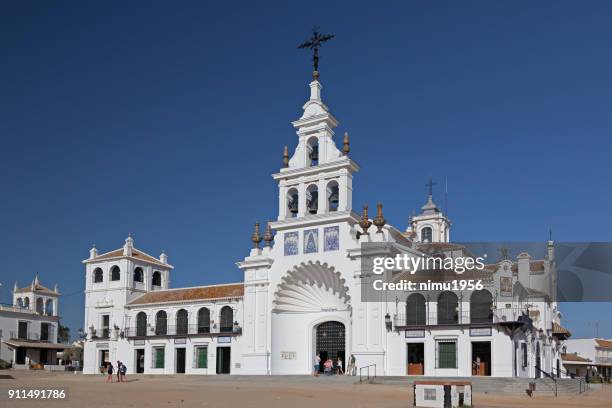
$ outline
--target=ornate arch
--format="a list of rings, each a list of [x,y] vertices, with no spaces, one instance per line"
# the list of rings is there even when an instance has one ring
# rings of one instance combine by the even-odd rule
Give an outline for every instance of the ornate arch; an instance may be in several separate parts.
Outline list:
[[[350,310],[350,296],[346,281],[342,278],[340,273],[326,263],[308,261],[310,262],[303,262],[287,272],[277,287],[273,303],[273,311],[279,313],[317,312],[324,311],[339,311]]]

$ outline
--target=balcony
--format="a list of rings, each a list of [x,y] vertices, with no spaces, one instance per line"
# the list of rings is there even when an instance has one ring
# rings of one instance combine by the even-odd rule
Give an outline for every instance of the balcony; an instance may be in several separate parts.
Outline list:
[[[55,338],[53,329],[50,327],[45,331],[44,329],[40,332],[24,331],[20,331],[16,332],[12,331],[10,333],[10,339],[17,340],[37,341],[46,342],[54,342]]]
[[[467,325],[474,326],[489,326],[493,324],[510,324],[512,325],[524,323],[525,313],[523,309],[495,309],[487,316],[470,316],[470,311],[458,311],[453,314],[439,317],[437,313],[426,313],[419,316],[402,314],[395,315],[393,321],[393,326],[398,329],[415,328],[422,328],[436,326],[463,326]]]
[[[142,327],[129,327],[124,330],[124,336],[128,338],[144,338],[167,337],[176,337],[187,336],[191,337],[222,336],[229,336],[239,334],[233,326],[212,327],[196,325],[168,325],[165,327],[156,327],[150,326]]]
[[[104,327],[105,328],[97,329],[93,329],[91,332],[91,338],[94,339],[101,340],[105,340],[110,338],[110,328]]]

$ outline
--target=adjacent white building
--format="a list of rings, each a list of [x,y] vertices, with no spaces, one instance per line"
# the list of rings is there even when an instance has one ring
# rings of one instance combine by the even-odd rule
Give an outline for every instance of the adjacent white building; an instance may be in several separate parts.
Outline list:
[[[599,338],[589,338],[587,339],[574,339],[566,341],[564,345],[564,353],[562,356],[566,376],[591,376],[598,375],[607,378],[612,378],[612,340]]]
[[[124,361],[129,372],[214,374],[219,373],[272,375],[312,373],[315,354],[345,362],[353,353],[359,367],[375,364],[379,375],[420,375],[464,377],[475,375],[538,377],[542,372],[559,373],[561,342],[570,334],[559,325],[560,315],[549,278],[554,275],[554,244],[549,241],[545,259],[533,260],[527,253],[489,265],[476,276],[486,284],[481,291],[451,291],[362,296],[362,287],[372,272],[362,266],[365,244],[378,243],[385,255],[406,254],[417,257],[424,253],[453,258],[466,250],[450,242],[450,221],[434,202],[431,190],[422,212],[412,216],[409,227],[401,230],[387,224],[378,205],[376,217],[369,217],[366,207],[357,215],[353,203],[354,176],[360,168],[350,157],[349,135],[345,133],[341,150],[336,146],[333,134],[338,122],[321,99],[322,83],[315,76],[301,117],[292,123],[297,135],[297,145],[291,157],[286,147],[281,170],[272,176],[278,185],[278,217],[261,232],[258,224],[252,238],[255,247],[237,265],[244,273],[243,283],[172,289],[170,283],[173,268],[164,253],[157,258],[135,248],[130,236],[122,248],[99,255],[94,247],[85,261],[86,297],[85,324],[88,334],[85,344],[84,373],[96,373],[106,361]]]
[[[18,369],[41,368],[57,364],[56,352],[64,350],[64,344],[57,344],[59,323],[58,304],[60,294],[57,285],[51,290],[40,283],[38,275],[34,279],[29,286],[19,288],[16,282],[14,286],[12,304],[0,306],[0,359],[12,364],[13,367]]]

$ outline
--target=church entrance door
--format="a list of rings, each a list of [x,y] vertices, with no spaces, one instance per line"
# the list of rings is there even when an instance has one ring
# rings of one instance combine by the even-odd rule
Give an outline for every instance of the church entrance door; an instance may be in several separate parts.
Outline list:
[[[346,363],[345,353],[346,343],[345,328],[344,324],[336,321],[330,321],[319,324],[316,328],[316,344],[315,353],[318,352],[321,359],[320,371],[323,372],[324,368],[324,363],[327,359],[331,359],[335,366],[338,358],[342,359],[342,370],[345,371],[345,361]]]

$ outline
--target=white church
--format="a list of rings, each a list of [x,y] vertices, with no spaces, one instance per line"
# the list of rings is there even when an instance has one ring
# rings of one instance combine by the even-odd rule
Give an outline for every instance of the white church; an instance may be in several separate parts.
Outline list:
[[[85,329],[84,373],[97,374],[106,362],[124,361],[130,373],[159,374],[189,373],[207,375],[224,374],[261,375],[312,374],[315,355],[345,362],[354,354],[358,368],[375,364],[377,375],[416,375],[450,377],[486,376],[539,378],[542,371],[556,376],[559,372],[561,344],[570,333],[559,325],[561,315],[547,277],[554,276],[554,244],[548,241],[545,259],[537,260],[522,252],[515,261],[505,258],[478,273],[485,286],[479,291],[406,292],[363,299],[362,286],[373,272],[362,267],[364,243],[380,243],[386,254],[406,254],[417,257],[425,253],[444,258],[463,252],[462,247],[449,242],[451,222],[433,200],[431,192],[420,214],[413,215],[407,228],[398,229],[386,223],[379,204],[376,217],[369,217],[365,207],[357,213],[352,202],[353,177],[360,167],[351,159],[348,133],[339,149],[333,135],[338,123],[322,100],[322,87],[316,70],[302,116],[292,123],[297,133],[297,145],[291,157],[285,147],[282,168],[273,177],[279,188],[278,219],[253,231],[253,250],[236,264],[245,273],[243,282],[209,286],[170,288],[172,268],[165,253],[156,258],[136,248],[132,237],[127,238],[123,247],[103,254],[93,247],[85,263]]]

